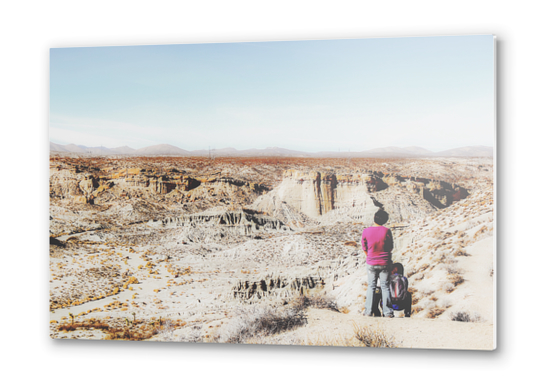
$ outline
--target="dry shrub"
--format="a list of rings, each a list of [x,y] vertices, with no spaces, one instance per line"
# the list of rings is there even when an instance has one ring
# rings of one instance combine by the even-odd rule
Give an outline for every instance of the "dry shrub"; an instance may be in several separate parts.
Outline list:
[[[430,309],[426,316],[428,318],[436,318],[442,314],[445,310],[444,308],[436,307]]]
[[[313,307],[323,309],[329,309],[334,311],[341,312],[338,307],[335,301],[330,297],[324,294],[315,294],[313,295],[300,295],[291,300],[290,304],[295,307],[300,307],[303,309],[310,307]]]
[[[181,327],[187,324],[181,321],[170,321],[166,322],[158,321],[145,321],[141,320],[133,321],[126,321],[126,326],[121,326],[122,322],[114,321],[109,323],[100,320],[90,319],[83,322],[66,323],[60,324],[57,328],[58,331],[70,332],[78,330],[88,330],[93,329],[100,330],[106,333],[105,340],[146,340],[157,334],[165,332],[171,332],[176,327]]]
[[[158,329],[154,327],[140,327],[136,328],[112,328],[105,338],[107,340],[130,340],[139,341],[144,340],[150,338],[158,333]]]
[[[98,321],[94,322],[84,322],[66,323],[60,324],[57,329],[59,331],[70,332],[82,329],[87,330],[91,329],[95,329],[105,331],[109,331],[109,325],[103,322]]]
[[[170,320],[164,321],[158,320],[160,321],[139,321],[131,323],[128,327],[110,328],[105,339],[108,340],[146,340],[156,335],[161,334],[165,340],[171,340],[172,332],[178,327],[182,327],[186,325],[186,322],[178,321],[172,321]]]
[[[455,285],[449,282],[443,285],[443,289],[448,293],[450,293],[454,291],[455,289]]]
[[[203,339],[203,333],[200,326],[194,326],[185,334],[180,336],[178,339],[179,342],[187,342],[194,343],[207,341]]]
[[[412,299],[412,305],[414,305],[418,303],[419,302],[419,298],[417,295],[418,290],[417,289],[413,287],[409,287],[408,290],[408,291],[411,295]]]
[[[426,297],[433,295],[435,292],[435,290],[431,288],[427,288],[427,287],[418,291],[419,294],[421,298]]]
[[[469,322],[479,322],[482,320],[479,314],[475,313],[471,313],[464,311],[451,312],[450,317],[452,321]]]
[[[381,329],[374,330],[367,326],[363,327],[359,326],[358,324],[354,323],[354,337],[365,347],[390,348],[397,348],[393,337],[386,335]]]
[[[458,274],[460,271],[460,269],[453,263],[447,263],[445,266],[445,268],[446,272],[450,275]]]
[[[412,307],[411,316],[416,314],[422,311],[423,309],[419,306],[414,306]]]
[[[474,234],[473,239],[477,239],[483,234],[488,231],[488,227],[485,225],[484,225]]]
[[[354,335],[349,337],[347,336],[333,336],[318,334],[315,339],[308,339],[301,344],[313,346],[330,346],[353,347],[365,347],[388,348],[396,348],[397,346],[393,337],[386,335],[381,329],[374,330],[367,326],[362,327],[355,323],[353,324]]]
[[[454,274],[449,275],[450,282],[456,287],[464,282],[464,278],[459,274],[458,273],[454,273]]]
[[[465,250],[461,248],[462,249],[458,249],[454,254],[455,257],[465,256],[469,256],[469,255]]]
[[[306,324],[307,320],[305,315],[303,306],[298,304],[283,307],[259,306],[255,305],[239,309],[234,319],[219,331],[221,333],[214,337],[213,341],[229,343],[243,343],[249,339],[258,336],[266,336],[276,334]]]

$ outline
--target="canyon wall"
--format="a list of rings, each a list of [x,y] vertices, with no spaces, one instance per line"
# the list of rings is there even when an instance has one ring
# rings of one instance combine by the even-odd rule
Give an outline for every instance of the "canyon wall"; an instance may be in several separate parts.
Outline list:
[[[420,178],[405,177],[368,171],[356,173],[343,174],[324,171],[310,171],[286,170],[283,175],[283,180],[280,185],[269,193],[258,198],[252,206],[255,209],[270,213],[277,210],[277,204],[284,204],[313,219],[323,222],[342,219],[372,222],[373,215],[381,206],[389,213],[392,221],[399,222],[427,214],[437,209],[444,208],[468,196],[467,189],[440,181]]]

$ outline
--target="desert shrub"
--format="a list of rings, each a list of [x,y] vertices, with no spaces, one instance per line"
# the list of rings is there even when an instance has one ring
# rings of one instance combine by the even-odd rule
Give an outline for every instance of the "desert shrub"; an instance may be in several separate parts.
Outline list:
[[[424,264],[420,267],[419,272],[422,272],[426,270],[430,267],[430,265],[426,263],[427,264]]]
[[[451,312],[450,317],[452,321],[469,322],[479,322],[481,321],[481,317],[476,313],[471,314],[471,313],[464,311]]]
[[[365,347],[388,348],[396,348],[397,344],[392,336],[387,335],[380,329],[375,330],[368,327],[362,327],[354,323],[354,336],[348,336],[340,335],[332,336],[325,334],[319,334],[314,338],[309,338],[303,342],[297,341],[298,344],[314,346],[331,346],[354,347]]]
[[[463,249],[461,248],[457,250],[454,254],[454,256],[458,257],[461,256],[469,256],[469,254]]]
[[[103,322],[75,322],[71,323],[63,323],[58,326],[57,331],[69,332],[74,331],[81,329],[85,329],[86,330],[91,329],[95,329],[105,331],[109,331],[109,325]]]
[[[449,275],[450,282],[456,287],[464,282],[464,278],[459,274],[458,273],[454,273]]]
[[[330,309],[334,311],[340,312],[340,311],[336,303],[332,298],[327,295],[323,294],[317,294],[313,295],[300,295],[295,297],[290,303],[293,307],[300,307],[303,309],[310,307],[313,307],[323,309]]]
[[[118,319],[111,321],[91,319],[80,322],[62,323],[57,328],[58,331],[70,332],[80,330],[87,330],[94,329],[103,331],[106,335],[105,340],[146,340],[160,333],[165,334],[172,332],[175,328],[184,326],[186,323],[180,320],[176,321],[170,321],[166,322],[158,321],[130,320],[126,318],[124,322]]]
[[[450,293],[454,291],[455,289],[455,285],[449,282],[448,282],[443,285],[443,289],[448,293]]]
[[[281,307],[261,306],[254,305],[244,308],[240,308],[234,319],[227,325],[221,329],[220,334],[215,337],[213,341],[229,343],[243,343],[249,339],[258,336],[266,336],[276,334],[305,324],[307,320],[305,315],[303,306],[298,304]]]
[[[186,333],[180,336],[179,337],[177,341],[182,342],[189,342],[193,343],[202,342],[204,341],[203,337],[203,333],[201,331],[201,327],[199,326],[194,326]]]
[[[381,329],[375,330],[370,328],[366,326],[362,327],[354,323],[354,335],[355,339],[359,341],[362,346],[366,347],[389,348],[396,348],[395,340],[392,336],[386,335]]]
[[[430,310],[438,306],[436,304],[434,301],[430,300],[424,300],[421,305],[421,307],[425,310]]]
[[[173,332],[175,328],[173,324],[170,320],[166,320],[163,324],[162,326],[157,329],[157,334],[160,335],[161,339],[165,341],[173,341]]]
[[[435,292],[435,290],[431,288],[426,287],[424,288],[419,290],[418,293],[422,298],[425,297],[427,297],[433,295]]]
[[[423,273],[418,275],[413,279],[416,281],[420,281],[424,279],[425,277],[425,273],[424,275]]]
[[[457,261],[452,259],[453,260],[447,260],[447,261],[444,265],[444,267],[447,273],[450,274],[456,274],[460,272],[460,269],[456,266]]]
[[[444,308],[441,308],[437,306],[432,308],[428,311],[428,312],[426,316],[428,318],[436,318],[442,314],[445,310]]]
[[[414,287],[409,287],[408,290],[412,297],[412,305],[418,304],[419,298],[417,294],[418,290]]]

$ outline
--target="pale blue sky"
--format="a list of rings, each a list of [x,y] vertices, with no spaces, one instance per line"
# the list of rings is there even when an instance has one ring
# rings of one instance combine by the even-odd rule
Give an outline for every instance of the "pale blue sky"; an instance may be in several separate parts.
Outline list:
[[[56,48],[50,50],[50,140],[57,143],[112,147],[127,145],[136,148],[163,143],[171,144],[187,150],[232,147],[239,149],[262,148],[275,146],[305,151],[346,150],[356,151],[388,146],[419,146],[435,151],[470,145],[494,145],[494,52],[493,35],[472,36],[365,39],[277,42],[74,48]]]

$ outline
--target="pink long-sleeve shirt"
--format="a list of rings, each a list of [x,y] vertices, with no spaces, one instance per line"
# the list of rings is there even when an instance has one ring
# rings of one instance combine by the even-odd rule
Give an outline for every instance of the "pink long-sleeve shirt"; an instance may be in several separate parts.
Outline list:
[[[361,242],[363,251],[367,254],[367,265],[388,265],[392,263],[391,256],[391,252],[393,249],[393,241],[392,234],[390,229],[382,226],[367,227],[363,230]]]

